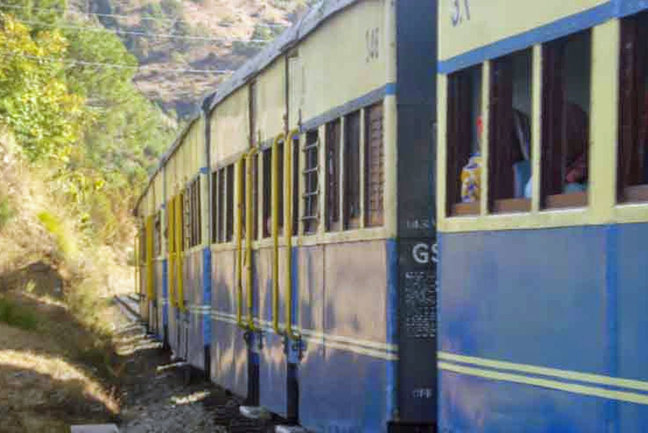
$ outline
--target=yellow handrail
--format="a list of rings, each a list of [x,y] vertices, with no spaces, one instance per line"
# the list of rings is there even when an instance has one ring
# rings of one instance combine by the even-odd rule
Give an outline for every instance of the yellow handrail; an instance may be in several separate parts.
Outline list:
[[[148,216],[146,222],[146,250],[147,282],[147,297],[149,300],[153,299],[153,293],[154,289],[153,280],[153,237],[153,216]]]
[[[140,267],[139,248],[139,243],[140,229],[138,228],[135,235],[134,242],[134,285],[135,293],[139,295],[141,293],[140,290],[139,267]]]
[[[176,202],[175,198],[171,198],[167,204],[168,208],[168,236],[169,240],[168,245],[169,254],[168,275],[168,283],[169,291],[168,296],[171,303],[174,307],[176,305],[175,292],[175,270],[176,262],[175,264],[176,250],[175,246],[176,244],[176,230],[175,226]]]
[[[260,330],[255,326],[253,314],[253,278],[252,255],[253,229],[254,219],[256,216],[253,209],[253,159],[256,155],[257,151],[254,147],[245,155],[246,181],[246,192],[245,196],[246,200],[245,207],[246,205],[246,243],[245,258],[247,290],[248,290],[247,303],[248,313],[247,328],[252,331]]]
[[[292,279],[292,234],[293,230],[292,219],[293,207],[292,209],[293,159],[293,137],[299,133],[299,130],[295,129],[290,131],[284,145],[284,169],[285,173],[284,190],[284,231],[286,246],[285,256],[286,266],[286,271],[285,280],[287,297],[286,306],[286,325],[285,327],[287,335],[292,339],[300,339],[301,337],[299,333],[293,330],[292,323],[293,288]]]
[[[175,259],[177,264],[177,305],[181,311],[185,311],[183,284],[183,249],[184,245],[183,234],[183,226],[184,220],[182,211],[184,200],[184,194],[181,192],[176,198],[176,215],[175,219],[176,231],[176,255]]]
[[[242,189],[243,174],[242,170],[243,158],[242,160],[237,161],[235,166],[236,182],[236,200],[238,211],[236,214],[236,260],[237,292],[236,290],[237,308],[236,314],[237,320],[237,324],[240,328],[247,329],[246,325],[243,320],[242,313],[243,294],[242,277],[242,215],[243,187]]]
[[[273,329],[278,335],[283,335],[284,331],[280,329],[279,318],[279,244],[278,222],[279,194],[278,163],[278,145],[285,138],[285,134],[281,133],[275,139],[272,146],[271,163],[271,173],[272,225],[273,253],[272,275],[273,281],[272,304],[272,323]],[[284,144],[284,153],[286,147]]]

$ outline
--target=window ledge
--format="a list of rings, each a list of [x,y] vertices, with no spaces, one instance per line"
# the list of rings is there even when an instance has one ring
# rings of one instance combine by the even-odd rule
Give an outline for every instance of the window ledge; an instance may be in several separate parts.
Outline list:
[[[633,186],[629,186],[624,188],[621,203],[627,204],[636,203],[648,202],[648,185],[637,185]]]
[[[452,206],[452,216],[479,216],[481,208],[479,202],[472,202],[470,203],[457,203]]]
[[[551,195],[547,196],[546,201],[546,210],[555,209],[569,208],[586,207],[588,204],[588,199],[587,192],[573,192],[575,193],[570,193]]]
[[[531,200],[524,198],[514,198],[510,199],[503,199],[494,201],[493,212],[496,213],[523,213],[530,212],[531,208]]]

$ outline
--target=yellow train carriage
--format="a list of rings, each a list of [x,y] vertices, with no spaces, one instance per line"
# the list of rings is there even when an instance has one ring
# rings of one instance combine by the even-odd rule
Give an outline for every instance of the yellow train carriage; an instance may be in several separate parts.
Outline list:
[[[319,4],[240,69],[203,103],[203,114],[189,123],[162,161],[165,247],[161,281],[162,333],[176,355],[205,370],[215,382],[246,398],[249,405],[259,405],[315,431],[341,430],[385,432],[394,425],[429,431],[436,422],[435,314],[434,149],[435,85],[429,78],[435,72],[435,5],[433,1],[341,0]]]
[[[311,428],[326,429],[350,426],[368,431],[385,431],[389,422],[431,426],[435,417],[434,368],[424,370],[421,355],[434,356],[433,279],[433,196],[431,186],[434,85],[414,83],[434,70],[434,29],[421,19],[434,17],[434,7],[429,2],[414,4],[374,1],[324,2],[233,75],[210,100],[208,109],[212,180],[212,369],[212,380],[247,398],[248,404],[259,405]],[[404,42],[396,45],[398,19]],[[405,373],[412,368],[421,371],[417,376]],[[363,389],[367,396],[358,396],[353,390]],[[395,312],[398,307],[405,312],[399,319]],[[335,382],[328,379],[333,373],[340,377]],[[421,252],[414,260],[410,250]],[[400,178],[398,164],[405,168]]]
[[[643,431],[648,420],[646,353],[641,336],[647,322],[639,306],[648,303],[643,270],[647,259],[643,242],[648,240],[648,161],[645,157],[648,133],[648,13],[644,2],[632,1],[511,2],[463,0],[439,3],[438,123],[439,134],[437,182],[440,272],[439,335],[440,431]]]

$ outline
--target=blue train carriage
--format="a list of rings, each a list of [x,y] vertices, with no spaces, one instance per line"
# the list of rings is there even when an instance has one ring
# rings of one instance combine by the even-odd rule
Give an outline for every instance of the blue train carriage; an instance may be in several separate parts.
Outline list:
[[[210,356],[209,350],[211,322],[209,316],[211,289],[209,278],[211,266],[209,244],[209,185],[208,158],[205,134],[205,121],[201,114],[190,120],[163,159],[165,209],[164,218],[165,243],[167,258],[163,268],[164,276],[160,289],[166,304],[161,318],[165,331],[165,339],[176,358],[185,360],[192,366],[205,371],[209,376]]]
[[[209,99],[205,109],[211,178],[210,224],[211,258],[211,379],[247,399],[247,405],[259,405],[317,432],[384,432],[391,426],[431,431],[436,415],[435,324],[434,169],[433,122],[435,115],[435,85],[429,78],[435,73],[435,2],[429,1],[348,0],[322,3],[237,72]]]
[[[584,0],[543,2],[494,0],[488,2],[463,0],[439,3],[438,121],[439,129],[438,163],[439,297],[439,422],[441,432],[641,432],[648,427],[648,354],[644,340],[648,299],[646,268],[648,264],[648,160],[648,13],[644,2]]]
[[[138,221],[138,256],[140,269],[138,273],[140,292],[140,314],[147,326],[147,330],[154,335],[161,336],[158,317],[158,286],[161,280],[162,255],[161,220],[161,175],[157,172],[150,179],[148,185],[136,204],[135,215]]]

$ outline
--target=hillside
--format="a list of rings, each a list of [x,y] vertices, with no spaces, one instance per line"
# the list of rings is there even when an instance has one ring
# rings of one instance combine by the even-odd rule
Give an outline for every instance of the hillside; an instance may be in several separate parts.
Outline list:
[[[202,98],[214,90],[228,73],[206,73],[197,71],[214,70],[224,72],[234,70],[258,51],[261,47],[293,22],[307,10],[309,0],[194,0],[190,1],[168,0],[75,0],[70,6],[80,16],[90,8],[90,19],[97,21],[103,26],[116,32],[130,52],[139,60],[141,67],[133,80],[142,93],[168,111],[176,110],[179,118],[185,118],[193,112]]]

